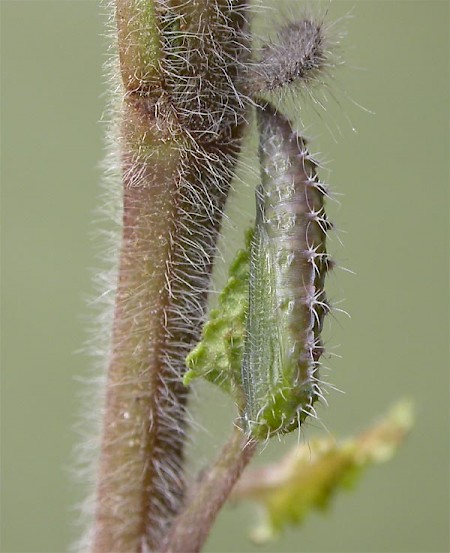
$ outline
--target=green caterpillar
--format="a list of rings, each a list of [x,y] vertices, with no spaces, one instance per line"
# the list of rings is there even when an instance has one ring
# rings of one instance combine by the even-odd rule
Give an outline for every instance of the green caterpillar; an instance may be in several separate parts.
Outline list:
[[[246,327],[246,337],[242,366],[242,383],[245,399],[244,421],[248,432],[258,438],[265,438],[275,433],[283,433],[293,431],[311,411],[314,401],[321,395],[318,368],[323,348],[320,336],[325,315],[329,310],[324,289],[324,278],[332,263],[326,251],[326,233],[331,226],[324,211],[324,199],[327,190],[317,179],[316,164],[307,151],[305,141],[294,132],[288,120],[276,111],[269,103],[258,109],[258,123],[260,134],[259,154],[261,170],[261,182],[256,191],[257,216],[250,258],[249,303]]]

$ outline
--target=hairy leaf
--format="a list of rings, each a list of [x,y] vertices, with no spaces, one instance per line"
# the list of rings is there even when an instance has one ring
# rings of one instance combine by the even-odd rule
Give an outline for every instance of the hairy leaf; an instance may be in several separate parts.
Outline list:
[[[241,365],[243,349],[246,316],[248,305],[249,258],[250,244],[254,230],[248,230],[246,237],[246,245],[244,249],[239,250],[229,270],[229,275],[227,283],[219,295],[218,307],[210,311],[208,322],[204,325],[202,333],[202,340],[186,358],[186,364],[189,370],[185,375],[183,381],[186,386],[195,378],[202,377],[217,385],[225,391],[230,392],[240,385],[241,379]]]

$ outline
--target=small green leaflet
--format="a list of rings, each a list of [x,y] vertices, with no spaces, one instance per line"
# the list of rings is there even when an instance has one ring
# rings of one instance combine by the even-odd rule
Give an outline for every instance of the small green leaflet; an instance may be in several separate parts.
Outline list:
[[[314,439],[294,448],[283,458],[274,464],[255,468],[245,472],[233,491],[232,500],[237,501],[249,500],[258,504],[260,523],[252,532],[253,541],[262,543],[272,540],[289,527],[302,524],[312,511],[326,509],[342,489],[350,489],[366,469],[372,465],[383,463],[392,458],[409,433],[414,422],[414,412],[412,403],[406,399],[396,405],[375,424],[358,435],[344,440],[335,441],[331,438]]]
[[[183,381],[186,386],[195,378],[202,377],[219,386],[225,393],[240,390],[241,378],[241,368],[245,329],[245,323],[248,306],[249,262],[250,244],[253,236],[253,229],[246,232],[246,247],[238,252],[230,267],[227,283],[219,295],[218,307],[210,311],[208,322],[203,327],[201,341],[186,358],[186,364],[189,370],[184,377]]]

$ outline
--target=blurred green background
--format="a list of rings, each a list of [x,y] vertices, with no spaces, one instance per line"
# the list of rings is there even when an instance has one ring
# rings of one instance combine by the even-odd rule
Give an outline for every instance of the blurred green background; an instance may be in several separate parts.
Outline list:
[[[343,51],[348,66],[339,71],[327,111],[305,116],[313,150],[323,152],[331,170],[330,180],[335,190],[342,193],[340,210],[330,206],[334,220],[342,230],[343,248],[335,241],[332,247],[339,262],[357,272],[355,276],[338,271],[330,286],[332,298],[346,298],[342,306],[353,318],[338,317],[327,332],[331,346],[341,344],[337,352],[342,358],[331,358],[331,381],[346,394],[331,393],[329,407],[320,409],[321,420],[332,435],[343,436],[359,431],[399,398],[410,397],[416,403],[417,421],[413,433],[392,462],[370,470],[353,493],[340,495],[325,516],[313,515],[302,529],[289,531],[280,541],[261,550],[270,552],[448,552],[449,546],[448,213],[449,91],[449,6],[447,1],[337,1],[329,5],[330,20],[352,13],[341,25],[348,32]],[[83,386],[77,379],[91,363],[82,350],[91,311],[84,298],[92,294],[91,274],[97,265],[94,211],[98,204],[105,124],[99,124],[105,105],[102,65],[107,55],[103,9],[91,0],[1,0],[2,160],[2,468],[2,553],[66,552],[75,538],[76,503],[84,496],[81,484],[73,479],[73,448],[77,438],[72,428],[80,412]],[[228,431],[228,402],[206,384],[197,388],[194,409],[206,430],[193,432],[199,444],[191,453],[193,466],[201,466]],[[247,552],[259,550],[245,536],[254,516],[250,507],[227,508],[222,513],[204,550],[211,552]],[[294,435],[281,444],[271,444],[255,462],[272,460],[298,439]],[[308,426],[304,437],[327,434],[319,425]],[[238,209],[229,210],[245,223],[240,200]],[[251,208],[252,192],[241,188]],[[351,99],[375,113],[358,108]]]

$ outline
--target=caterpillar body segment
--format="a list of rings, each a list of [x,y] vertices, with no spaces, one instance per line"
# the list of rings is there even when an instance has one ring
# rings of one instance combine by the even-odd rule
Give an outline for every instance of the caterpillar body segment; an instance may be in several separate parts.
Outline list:
[[[256,191],[257,215],[250,262],[249,307],[247,319],[246,341],[242,366],[242,383],[246,400],[244,419],[248,432],[255,437],[263,439],[275,433],[285,433],[294,430],[311,411],[314,401],[321,395],[318,374],[319,361],[323,348],[320,336],[325,315],[329,310],[324,289],[325,276],[331,262],[326,250],[326,234],[330,226],[324,210],[325,187],[319,182],[316,172],[316,164],[307,151],[305,140],[294,132],[288,120],[276,111],[269,103],[258,109],[258,123],[260,135],[259,154],[261,170],[261,182]]]

